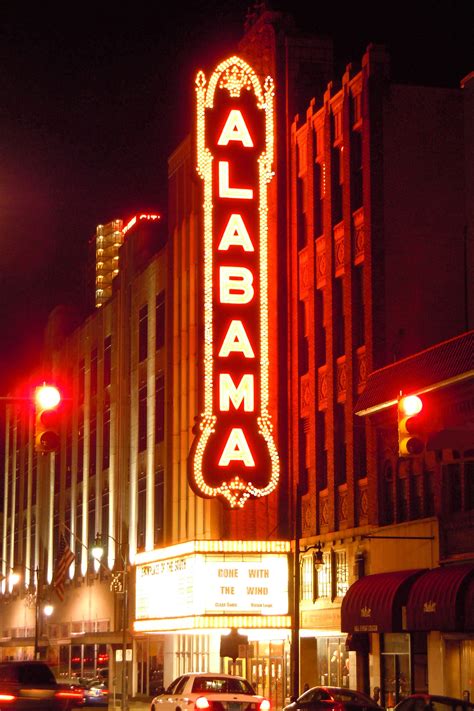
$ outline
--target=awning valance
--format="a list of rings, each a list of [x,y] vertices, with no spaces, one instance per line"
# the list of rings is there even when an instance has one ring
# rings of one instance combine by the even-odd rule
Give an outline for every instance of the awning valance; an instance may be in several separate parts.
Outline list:
[[[407,630],[426,631],[434,630],[450,632],[463,631],[474,628],[474,564],[463,564],[436,568],[426,572],[416,580],[410,590],[407,602],[407,615],[406,624]]]
[[[341,609],[341,630],[348,633],[371,632],[385,632],[402,631],[402,607],[406,605],[409,590],[411,585],[424,571],[419,569],[374,574],[362,577],[350,586],[343,599]]]

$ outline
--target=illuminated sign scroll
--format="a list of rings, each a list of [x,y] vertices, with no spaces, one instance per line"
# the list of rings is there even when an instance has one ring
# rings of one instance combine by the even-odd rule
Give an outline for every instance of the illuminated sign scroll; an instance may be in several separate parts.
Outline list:
[[[273,176],[272,167],[274,148],[274,83],[268,76],[263,86],[250,66],[239,57],[233,56],[217,66],[208,83],[203,72],[199,72],[196,79],[197,105],[197,169],[204,186],[204,274],[203,287],[204,317],[204,410],[199,419],[199,430],[190,453],[190,482],[195,492],[204,497],[222,497],[232,508],[243,507],[248,498],[266,496],[274,490],[279,478],[279,459],[273,436],[269,411],[268,244],[268,185]]]

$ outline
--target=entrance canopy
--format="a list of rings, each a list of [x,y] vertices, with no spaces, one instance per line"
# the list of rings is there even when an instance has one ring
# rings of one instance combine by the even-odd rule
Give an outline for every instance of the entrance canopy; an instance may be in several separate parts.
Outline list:
[[[390,632],[403,631],[402,620],[402,607],[406,605],[409,590],[414,581],[425,571],[421,569],[414,569],[369,575],[361,578],[351,585],[343,598],[341,610],[341,631],[352,633],[367,632]]]
[[[409,593],[407,604],[407,630],[428,631],[433,630],[450,632],[474,630],[474,564],[464,564],[436,568],[426,572],[414,582]]]

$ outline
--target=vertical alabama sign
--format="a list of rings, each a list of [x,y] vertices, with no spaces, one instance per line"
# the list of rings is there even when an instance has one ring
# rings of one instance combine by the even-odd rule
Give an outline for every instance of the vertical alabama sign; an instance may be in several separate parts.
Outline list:
[[[274,440],[268,407],[269,397],[268,210],[268,185],[273,176],[272,168],[274,148],[274,83],[268,76],[263,86],[252,68],[239,57],[233,56],[219,64],[208,81],[201,70],[196,77],[197,109],[197,169],[204,187],[203,252],[204,256],[203,303],[204,312],[203,345],[204,410],[199,417],[198,433],[192,447],[189,460],[190,483],[195,493],[205,497],[222,497],[231,508],[243,507],[248,498],[266,496],[274,490],[279,478],[279,459]]]

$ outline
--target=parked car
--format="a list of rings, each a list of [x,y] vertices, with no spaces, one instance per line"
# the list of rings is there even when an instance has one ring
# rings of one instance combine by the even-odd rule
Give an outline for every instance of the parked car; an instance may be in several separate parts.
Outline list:
[[[316,686],[306,691],[295,700],[284,707],[284,711],[296,711],[300,709],[303,711],[367,711],[375,709],[381,711],[381,707],[372,699],[367,695],[361,692],[341,687],[334,687]]]
[[[101,678],[95,678],[87,684],[84,691],[85,703],[86,706],[108,706],[109,695],[108,682]]]
[[[96,677],[107,682],[108,682],[109,675],[109,671],[108,667],[98,667],[96,670]]]
[[[153,698],[150,707],[151,711],[171,711],[184,708],[188,711],[221,711],[225,709],[232,711],[270,711],[270,702],[263,697],[256,694],[252,686],[245,678],[226,674],[216,674],[199,672],[182,675],[172,682],[168,688]]]
[[[472,702],[447,696],[428,694],[414,694],[406,697],[396,705],[394,711],[474,711],[474,706]]]
[[[11,661],[0,663],[0,709],[36,709],[52,711],[65,711],[84,706],[84,690],[72,684],[57,682],[51,669],[45,662],[35,661]]]

